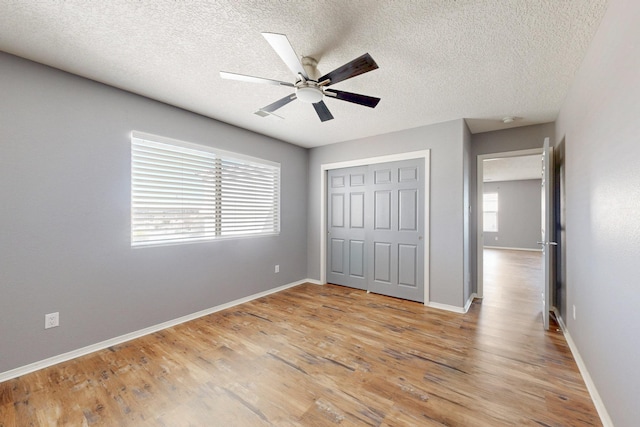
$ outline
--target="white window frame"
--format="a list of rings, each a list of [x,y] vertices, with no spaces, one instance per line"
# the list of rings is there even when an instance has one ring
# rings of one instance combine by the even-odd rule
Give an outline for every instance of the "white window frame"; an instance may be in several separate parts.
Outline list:
[[[280,231],[280,164],[275,162],[164,137],[133,131],[131,135],[131,247],[179,244],[233,238],[278,235]]]
[[[498,192],[485,192],[483,195],[483,232],[499,232],[499,196]],[[487,203],[487,196],[495,196],[495,209],[491,209],[490,203]],[[490,215],[494,217],[495,229],[488,229],[492,221],[487,221],[487,215]]]

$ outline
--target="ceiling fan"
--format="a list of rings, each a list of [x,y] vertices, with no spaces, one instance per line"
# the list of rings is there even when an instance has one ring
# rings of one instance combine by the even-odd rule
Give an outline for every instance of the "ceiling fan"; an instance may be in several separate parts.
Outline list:
[[[286,35],[273,33],[263,32],[263,36],[287,66],[297,76],[294,83],[221,71],[220,74],[221,78],[257,83],[286,86],[295,88],[295,92],[260,109],[254,113],[263,117],[274,114],[276,110],[296,99],[306,103],[312,104],[321,121],[323,122],[334,118],[324,102],[325,97],[337,99],[373,108],[379,103],[380,98],[336,90],[327,88],[332,85],[378,68],[378,66],[371,56],[367,53],[318,78],[317,61],[312,57],[303,57],[300,61]]]

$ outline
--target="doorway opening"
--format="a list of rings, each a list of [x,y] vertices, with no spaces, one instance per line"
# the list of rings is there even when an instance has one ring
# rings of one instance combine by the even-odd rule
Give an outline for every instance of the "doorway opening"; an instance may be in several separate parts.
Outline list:
[[[541,182],[541,163],[542,149],[527,150],[479,155],[477,161],[477,293],[480,298],[485,297],[484,281],[495,278],[496,271],[487,271],[491,278],[485,276],[485,269],[502,268],[507,260],[518,257],[499,257],[500,251],[521,252],[530,252],[535,256],[527,262],[535,263],[535,257],[540,253],[540,247],[537,243],[540,239],[541,211],[541,198],[540,194]],[[485,257],[485,248],[489,251]]]

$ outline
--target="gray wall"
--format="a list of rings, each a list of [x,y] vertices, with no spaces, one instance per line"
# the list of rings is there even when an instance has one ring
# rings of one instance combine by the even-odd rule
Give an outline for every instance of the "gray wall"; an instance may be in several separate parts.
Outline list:
[[[320,189],[321,165],[324,164],[427,149],[431,149],[430,182],[430,299],[434,302],[462,307],[464,303],[463,286],[463,205],[463,136],[466,126],[462,119],[449,122],[314,148],[310,150],[309,169],[308,272],[309,278],[320,279],[320,207],[321,193]]]
[[[484,182],[484,193],[498,193],[499,202],[498,225],[498,232],[484,232],[484,245],[489,246],[507,248],[530,249],[539,250],[541,246],[537,244],[541,237],[541,180],[521,180],[517,181]]]
[[[5,371],[275,287],[306,278],[307,156],[306,150],[12,56],[0,52],[0,296],[0,373]],[[276,237],[249,238],[196,244],[131,249],[130,243],[130,130],[135,130],[213,146],[282,163],[282,233]],[[60,311],[60,327],[44,331],[44,313]],[[274,264],[280,264],[280,274],[274,274]]]
[[[640,28],[640,2],[633,0],[611,0],[601,25],[575,78],[558,118],[556,140],[565,142],[566,198],[567,312],[576,306],[576,320],[568,312],[563,318],[616,427],[636,426],[640,417],[640,313],[639,259],[640,255]]]
[[[472,135],[471,148],[470,198],[472,211],[470,224],[471,260],[473,291],[477,292],[477,213],[478,209],[477,202],[477,156],[487,154],[542,148],[545,136],[553,140],[555,133],[555,123],[540,124],[477,134]]]
[[[463,298],[466,304],[472,293],[472,275],[471,268],[473,264],[472,256],[474,252],[471,246],[471,237],[470,233],[471,227],[471,193],[470,189],[471,181],[471,145],[472,135],[466,123],[463,129],[463,223],[463,246],[464,268],[464,280]]]

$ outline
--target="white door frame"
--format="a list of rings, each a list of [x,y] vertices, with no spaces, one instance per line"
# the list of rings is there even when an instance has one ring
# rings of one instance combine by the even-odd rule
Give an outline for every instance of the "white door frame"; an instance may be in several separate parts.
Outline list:
[[[424,159],[425,164],[424,197],[424,294],[424,305],[428,305],[429,301],[429,265],[430,231],[429,227],[430,185],[430,150],[416,151],[340,162],[321,164],[320,191],[320,221],[321,225],[320,230],[320,284],[326,284],[326,239],[327,233],[326,212],[327,170],[336,169],[405,160],[412,159]]]
[[[483,171],[483,161],[487,159],[499,158],[518,157],[530,155],[542,154],[543,150],[541,147],[536,149],[531,149],[505,152],[485,154],[477,156],[477,201],[476,205],[477,215],[477,264],[476,268],[477,276],[477,297],[483,298],[483,248],[484,244],[483,233]]]

